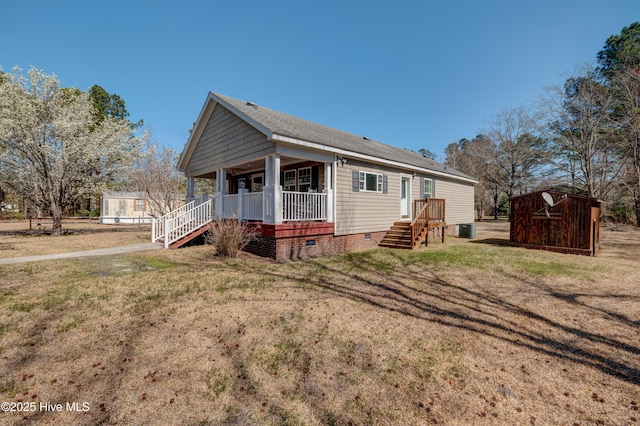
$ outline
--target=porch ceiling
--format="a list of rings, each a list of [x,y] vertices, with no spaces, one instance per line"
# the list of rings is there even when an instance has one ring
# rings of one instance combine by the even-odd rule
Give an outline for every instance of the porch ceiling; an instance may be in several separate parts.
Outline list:
[[[265,158],[259,158],[246,163],[240,163],[225,167],[229,175],[244,174],[258,171],[265,170]],[[281,168],[294,164],[306,161],[315,161],[308,159],[282,155],[280,157],[280,164]],[[208,173],[196,176],[193,176],[196,178],[211,179],[216,179],[216,172],[213,171]]]

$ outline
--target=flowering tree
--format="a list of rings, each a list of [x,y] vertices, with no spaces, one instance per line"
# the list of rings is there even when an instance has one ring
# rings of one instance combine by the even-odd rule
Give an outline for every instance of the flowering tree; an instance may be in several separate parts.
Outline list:
[[[39,210],[50,212],[53,217],[53,235],[61,235],[63,211],[79,198],[101,191],[107,183],[113,180],[135,158],[137,151],[137,139],[133,136],[131,123],[127,120],[107,117],[99,122],[95,120],[94,106],[88,94],[77,89],[62,89],[57,78],[32,67],[26,75],[16,67],[12,73],[4,73],[0,83],[0,182],[34,203]]]

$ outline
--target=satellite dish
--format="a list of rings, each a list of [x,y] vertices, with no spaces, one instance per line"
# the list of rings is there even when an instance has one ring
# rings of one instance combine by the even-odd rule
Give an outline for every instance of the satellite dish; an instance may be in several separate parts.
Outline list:
[[[546,192],[542,192],[542,194],[541,195],[545,202],[549,207],[553,207],[555,203],[554,202],[553,198],[550,194]]]
[[[567,200],[567,195],[565,194],[560,198],[558,202],[554,202],[553,196],[546,192],[542,192],[541,195],[545,203],[544,207],[533,213],[536,214],[541,212],[544,210],[545,214],[547,218],[551,218],[550,209]],[[561,213],[556,213],[559,214]]]

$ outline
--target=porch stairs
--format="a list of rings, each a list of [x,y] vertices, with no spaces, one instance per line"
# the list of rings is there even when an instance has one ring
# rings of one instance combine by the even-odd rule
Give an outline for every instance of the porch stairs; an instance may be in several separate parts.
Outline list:
[[[165,248],[178,248],[206,232],[211,226],[213,219],[213,198],[206,201],[199,203],[195,200],[159,218],[153,219],[152,224],[152,242],[158,242],[163,244]]]
[[[378,246],[401,249],[414,249],[419,247],[423,242],[428,246],[428,235],[430,230],[439,230],[441,234],[443,244],[445,240],[445,234],[446,222],[444,222],[445,203],[445,199],[427,199],[414,201],[414,220],[411,222],[395,222],[380,243]]]

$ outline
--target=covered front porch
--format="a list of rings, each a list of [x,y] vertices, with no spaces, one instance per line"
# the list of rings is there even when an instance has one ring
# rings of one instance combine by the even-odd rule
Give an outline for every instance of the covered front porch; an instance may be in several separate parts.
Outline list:
[[[275,225],[290,222],[334,222],[334,161],[318,161],[318,159],[302,159],[277,153],[243,163],[230,165],[207,174],[188,178],[187,193],[188,201],[196,199],[194,192],[194,178],[215,179],[215,194],[197,198],[211,199],[212,219],[231,218],[243,221],[256,221]]]

